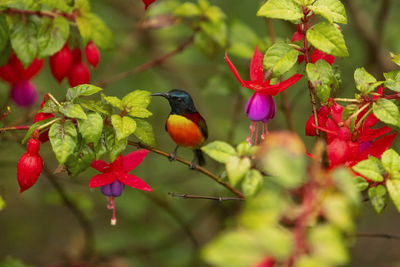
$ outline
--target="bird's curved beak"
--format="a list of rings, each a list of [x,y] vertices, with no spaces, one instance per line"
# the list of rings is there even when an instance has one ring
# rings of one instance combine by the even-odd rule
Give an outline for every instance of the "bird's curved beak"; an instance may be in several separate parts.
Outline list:
[[[166,98],[170,98],[169,97],[168,93],[154,93],[149,96],[161,96]]]

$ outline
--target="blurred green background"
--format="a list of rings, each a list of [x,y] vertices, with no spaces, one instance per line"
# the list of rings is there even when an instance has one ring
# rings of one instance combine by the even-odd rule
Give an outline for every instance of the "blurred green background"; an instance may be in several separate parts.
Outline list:
[[[112,213],[106,209],[106,198],[97,190],[90,190],[87,185],[89,180],[96,172],[90,169],[73,179],[62,173],[55,176],[68,196],[87,217],[94,234],[94,245],[99,262],[96,266],[205,266],[199,258],[200,248],[209,241],[223,228],[231,223],[231,219],[240,208],[240,203],[234,202],[221,203],[213,201],[173,198],[167,192],[220,196],[228,196],[229,192],[205,176],[190,170],[186,166],[176,162],[170,162],[165,158],[151,152],[134,173],[148,183],[154,190],[150,194],[129,188],[116,201],[118,225],[113,227],[108,223]],[[6,202],[6,207],[0,213],[0,259],[9,256],[21,259],[27,264],[39,266],[59,266],[63,262],[76,262],[84,246],[84,235],[80,224],[43,173],[35,186],[21,195],[16,181],[16,167],[18,159],[26,149],[14,141],[22,137],[23,133],[0,135],[0,194]],[[247,138],[249,121],[242,110],[251,91],[240,86],[223,59],[225,50],[219,49],[211,59],[192,45],[178,55],[173,57],[163,64],[109,84],[104,89],[106,94],[120,97],[136,89],[164,92],[174,88],[184,89],[191,93],[198,109],[207,121],[210,135],[209,140],[224,140],[236,144]],[[145,14],[142,2],[138,0],[91,0],[92,9],[103,18],[112,30],[115,37],[115,47],[108,51],[102,51],[99,67],[92,71],[92,84],[98,84],[114,75],[149,61],[171,51],[191,36],[192,30],[183,23],[160,29],[145,29],[143,22],[182,1],[157,0]],[[341,26],[351,57],[335,61],[341,70],[343,83],[338,97],[352,97],[355,91],[353,77],[354,68],[364,66],[379,79],[391,66],[388,51],[400,53],[399,1],[377,0],[351,0],[343,1],[348,7],[349,24]],[[228,27],[228,53],[244,79],[248,78],[249,59],[256,44],[265,49],[270,42],[265,20],[254,15],[263,1],[216,0],[209,3],[219,6],[226,15]],[[400,266],[400,240],[360,237],[352,241],[352,266]],[[400,236],[400,216],[391,204],[382,214],[376,215],[369,203],[364,203],[358,223],[358,233],[382,233]],[[304,136],[304,125],[311,112],[308,88],[303,80],[286,91],[296,129],[307,145],[311,145],[314,139]],[[150,120],[155,130],[159,148],[171,152],[175,146],[164,129],[165,120],[170,110],[166,100],[155,98],[148,108],[154,113]],[[34,79],[41,95],[50,92],[62,100],[68,87],[65,81],[60,85],[52,78],[47,62],[43,71]],[[272,21],[278,39],[289,40],[296,28],[288,23]],[[276,97],[278,110],[277,115],[269,125],[270,130],[288,129],[282,109],[280,96]],[[12,111],[5,124],[27,117],[38,109],[22,110],[10,103]],[[51,172],[58,166],[50,150],[50,144],[44,144],[41,150],[42,157]],[[0,83],[0,103],[3,108],[8,105],[8,84]],[[220,175],[222,168],[208,159],[207,168]],[[191,160],[192,152],[182,148],[178,154]],[[372,32],[363,33],[363,26]]]

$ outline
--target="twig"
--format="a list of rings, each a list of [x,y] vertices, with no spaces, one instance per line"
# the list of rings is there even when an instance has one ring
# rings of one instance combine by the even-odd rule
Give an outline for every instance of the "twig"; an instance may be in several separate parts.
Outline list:
[[[359,237],[374,238],[378,238],[391,239],[400,240],[400,236],[393,235],[387,234],[383,234],[375,233],[371,234],[367,233],[357,233],[356,236]]]
[[[222,181],[219,177],[208,170],[198,165],[196,165],[194,169],[204,174],[220,184],[229,190],[240,198],[244,199],[244,194],[229,184]],[[170,157],[170,153],[168,153],[162,150],[155,148],[152,147],[139,142],[136,142],[128,140],[128,144],[135,147],[140,148],[146,149],[153,152],[164,156],[168,158]],[[176,161],[180,162],[188,166],[191,166],[191,162],[180,157],[176,157]]]
[[[187,47],[194,42],[194,35],[192,35],[192,36],[174,50],[158,58],[152,60],[148,62],[134,68],[130,70],[125,71],[115,75],[98,83],[98,86],[103,87],[107,86],[108,84],[128,77],[139,72],[145,71],[146,70],[156,65],[162,64],[170,58],[179,53],[183,51]]]
[[[85,244],[83,253],[83,257],[89,259],[93,256],[94,252],[94,244],[95,242],[94,237],[94,233],[93,228],[90,222],[82,212],[68,196],[63,187],[57,180],[57,179],[45,165],[43,168],[43,172],[62,199],[65,205],[71,212],[78,221],[81,226],[84,233],[85,239]]]
[[[29,126],[10,126],[8,127],[0,128],[0,133],[3,132],[17,130],[27,130],[31,127]]]
[[[221,201],[219,202],[232,200],[239,201],[244,201],[244,199],[243,198],[233,197],[224,197],[204,196],[200,195],[184,194],[179,194],[172,192],[167,193],[173,197],[179,197],[187,199],[199,199],[212,200]]]
[[[70,13],[65,13],[54,11],[38,11],[22,10],[15,8],[10,8],[0,11],[0,15],[2,13],[8,14],[35,15],[42,17],[49,17],[53,18],[57,17],[62,16],[69,20],[74,21],[75,21],[77,14],[76,12],[69,14]]]

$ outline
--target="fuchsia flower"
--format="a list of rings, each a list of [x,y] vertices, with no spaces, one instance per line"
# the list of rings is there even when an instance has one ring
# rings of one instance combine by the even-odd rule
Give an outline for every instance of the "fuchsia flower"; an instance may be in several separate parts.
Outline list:
[[[148,7],[154,2],[156,1],[154,0],[142,0],[142,1],[145,5],[145,9],[146,11]]]
[[[255,144],[257,145],[259,122],[262,122],[262,133],[261,138],[264,139],[267,133],[267,122],[275,116],[276,110],[275,102],[272,96],[276,95],[294,84],[303,76],[299,74],[296,74],[284,81],[271,85],[269,80],[264,81],[264,76],[262,63],[263,55],[259,52],[258,48],[256,48],[251,61],[250,70],[250,81],[243,81],[237,70],[228,57],[227,52],[225,55],[225,59],[230,69],[242,86],[255,91],[254,93],[248,101],[245,108],[245,112],[251,121],[251,123],[249,135],[247,140],[251,145],[253,137],[255,131]]]
[[[344,107],[336,103],[334,103],[330,109],[330,113],[323,112],[318,114],[318,119],[319,123],[322,122],[318,127],[319,130],[326,132],[328,156],[330,163],[329,169],[335,168],[340,165],[344,165],[351,167],[355,165],[359,162],[368,158],[368,156],[373,156],[379,158],[391,145],[398,133],[389,134],[392,130],[390,127],[386,126],[379,128],[373,128],[379,121],[372,113],[367,117],[364,122],[359,124],[359,127],[350,132],[349,123],[342,120],[342,115]],[[360,118],[365,115],[365,111],[359,114],[355,124],[357,126]],[[312,131],[306,130],[307,135],[311,135]],[[324,120],[319,118],[324,114],[326,114]],[[309,117],[313,119],[313,116]],[[328,117],[329,114],[331,118]]]
[[[96,175],[89,181],[89,187],[93,188],[97,187],[101,187],[101,192],[108,197],[109,204],[107,207],[113,210],[113,216],[111,220],[112,225],[116,225],[115,208],[115,198],[121,195],[125,185],[141,190],[148,191],[153,191],[146,183],[136,176],[128,173],[138,166],[148,154],[148,150],[138,150],[125,156],[119,155],[110,165],[101,160],[94,160],[91,165],[91,167],[103,173]]]

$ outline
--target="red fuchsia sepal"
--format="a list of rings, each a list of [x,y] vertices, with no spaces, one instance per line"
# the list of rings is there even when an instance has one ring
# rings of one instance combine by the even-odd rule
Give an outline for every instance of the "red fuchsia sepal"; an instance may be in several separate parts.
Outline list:
[[[145,5],[145,10],[147,10],[150,5],[154,2],[156,1],[154,0],[142,0],[142,1]]]
[[[99,62],[100,55],[97,46],[91,41],[86,45],[85,50],[85,56],[89,64],[95,68],[96,68]]]
[[[272,258],[268,257],[266,258],[262,261],[251,267],[274,267],[275,265],[275,260]]]
[[[311,61],[312,63],[316,63],[318,60],[322,59],[329,63],[331,66],[335,61],[336,57],[325,53],[317,49],[315,49],[312,55]]]
[[[101,192],[108,197],[108,209],[113,210],[113,215],[111,221],[112,226],[116,224],[115,209],[115,198],[121,195],[125,185],[141,190],[148,191],[152,191],[152,189],[142,180],[136,176],[127,173],[138,167],[137,166],[142,162],[149,152],[148,150],[137,150],[139,151],[132,152],[125,156],[120,155],[113,162],[109,164],[101,160],[94,160],[91,165],[91,167],[103,173],[96,175],[89,181],[89,187],[93,188],[97,187],[101,187]]]
[[[41,173],[43,165],[42,157],[38,153],[40,149],[40,141],[34,138],[30,138],[28,142],[27,148],[27,152],[23,154],[20,158],[18,162],[17,169],[17,178],[20,188],[20,193],[21,193],[33,186],[36,182]],[[37,137],[38,133],[33,134]]]
[[[44,113],[40,112],[35,115],[34,120],[33,122],[36,123],[36,122],[51,118],[56,116],[52,113]],[[41,134],[40,133],[39,139],[41,143],[44,143],[48,141],[49,139],[48,134],[49,130],[46,130],[46,131]],[[49,97],[47,93],[44,97],[42,102],[41,103],[41,108],[43,108],[44,104],[48,101]]]
[[[318,111],[317,114],[318,126],[325,127],[328,119],[328,116],[330,112],[330,108],[326,106],[322,106]],[[307,136],[314,136],[316,135],[315,120],[313,113],[309,118],[306,124],[305,128],[305,132]]]

